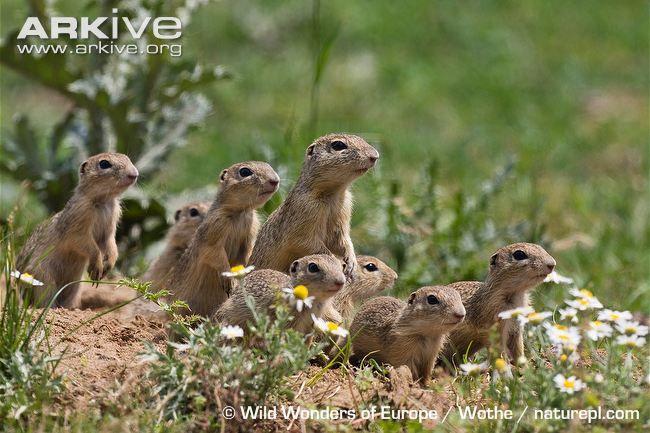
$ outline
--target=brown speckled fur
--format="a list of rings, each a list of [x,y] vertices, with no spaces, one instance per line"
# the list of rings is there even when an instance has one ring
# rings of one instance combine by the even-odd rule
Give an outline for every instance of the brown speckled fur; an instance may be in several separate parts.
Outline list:
[[[529,305],[528,292],[541,283],[547,274],[551,272],[557,262],[539,245],[527,243],[515,243],[499,249],[491,256],[489,272],[485,282],[471,281],[456,282],[449,285],[459,292],[467,311],[467,317],[464,323],[451,333],[450,338],[440,355],[458,365],[465,353],[471,355],[487,345],[490,328],[498,322],[499,331],[502,341],[502,352],[514,361],[523,354],[523,341],[522,330],[517,320],[511,319],[499,321],[498,316],[500,312]],[[513,253],[518,250],[523,251],[529,258],[521,261],[513,259]]]
[[[459,324],[466,314],[459,293],[448,286],[430,286],[421,288],[411,294],[407,302],[391,297],[378,297],[365,302],[356,315],[350,328],[353,354],[356,359],[367,357],[396,366],[405,365],[409,367],[414,379],[426,383],[430,377],[433,366],[447,333]],[[435,296],[439,302],[433,306],[427,301],[429,295]]]
[[[352,209],[352,197],[348,188],[353,181],[374,166],[379,156],[378,151],[360,137],[343,134],[332,134],[319,138],[308,147],[299,179],[281,206],[272,213],[261,229],[251,257],[251,263],[259,268],[285,271],[294,260],[312,254],[332,254],[342,259],[347,264],[346,275],[351,278],[356,267],[356,259],[350,235],[350,221]],[[339,151],[332,149],[331,144],[336,141],[342,141],[348,146],[345,150]]]
[[[33,288],[34,294],[32,300],[35,305],[41,307],[47,305],[54,294],[65,285],[82,278],[84,270],[87,268],[90,278],[97,280],[102,279],[113,267],[117,259],[118,252],[115,240],[116,227],[121,214],[119,196],[136,181],[138,174],[137,170],[126,155],[115,153],[102,153],[91,157],[81,164],[79,172],[80,178],[73,195],[62,210],[41,224],[30,237],[17,258],[16,267],[19,271],[30,273],[45,284],[41,287]],[[78,307],[79,283],[67,287],[56,299],[54,306],[69,308]],[[111,168],[103,169],[98,166],[103,159],[111,164]]]
[[[342,263],[332,255],[310,255],[297,260],[289,267],[290,275],[267,269],[254,271],[243,279],[241,286],[233,292],[229,299],[225,301],[214,316],[215,321],[230,325],[244,326],[253,320],[253,314],[246,304],[246,296],[254,298],[256,310],[270,312],[273,305],[281,294],[281,289],[294,287],[301,284],[308,288],[309,296],[315,296],[312,308],[306,308],[301,312],[293,311],[294,320],[290,327],[306,334],[313,328],[311,314],[318,316],[324,303],[334,295],[342,287],[345,282]],[[308,267],[310,263],[316,264],[320,270],[315,273],[309,272]]]
[[[324,306],[322,314],[322,319],[333,322],[349,324],[352,320],[356,306],[385,290],[388,290],[392,288],[398,276],[396,272],[383,262],[375,257],[362,255],[357,257],[357,269],[355,277],[353,281],[349,282]],[[368,270],[369,265],[374,265],[377,269],[373,271]]]

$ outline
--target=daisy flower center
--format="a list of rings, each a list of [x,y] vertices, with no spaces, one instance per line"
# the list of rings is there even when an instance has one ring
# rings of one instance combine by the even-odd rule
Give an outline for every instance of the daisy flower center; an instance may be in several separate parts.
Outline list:
[[[328,321],[327,323],[327,327],[330,332],[332,331],[336,331],[339,327],[337,324]]]
[[[302,285],[297,285],[299,286],[294,287],[293,292],[294,296],[298,299],[305,300],[308,296],[308,290],[306,286]]]
[[[243,271],[246,268],[242,265],[238,265],[231,268],[231,272],[233,272],[234,273]]]
[[[570,380],[565,380],[564,383],[564,387],[566,388],[573,389],[574,387],[574,382]]]

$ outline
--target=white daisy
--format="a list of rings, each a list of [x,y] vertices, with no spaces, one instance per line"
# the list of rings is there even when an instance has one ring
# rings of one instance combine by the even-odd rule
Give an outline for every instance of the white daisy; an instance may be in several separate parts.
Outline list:
[[[632,314],[628,311],[618,311],[607,309],[605,309],[598,313],[598,320],[603,321],[613,322],[630,321],[632,320]]]
[[[597,373],[594,377],[594,382],[599,383],[603,383],[604,381],[604,377],[601,373]]]
[[[473,376],[478,375],[482,372],[486,370],[488,366],[487,361],[479,364],[473,363],[468,363],[460,364],[459,366],[463,375],[469,376]]]
[[[526,306],[504,311],[499,313],[498,316],[501,319],[507,319],[516,318],[522,315],[528,315],[534,312],[534,308]]]
[[[237,338],[242,337],[244,336],[244,332],[242,328],[238,326],[235,326],[227,325],[221,328],[220,335],[228,339],[233,339]]]
[[[565,301],[567,305],[580,311],[584,311],[588,309],[599,309],[603,307],[603,306],[597,298],[593,297],[579,297],[573,300]]]
[[[284,297],[290,301],[291,305],[295,306],[297,311],[301,313],[305,306],[308,308],[312,308],[313,302],[316,297],[308,296],[309,293],[307,287],[303,285],[298,285],[292,289],[290,288],[285,288],[281,290],[284,292]]]
[[[574,288],[569,291],[569,293],[573,296],[579,298],[593,298],[595,297],[593,293],[593,292],[583,288],[583,289]]]
[[[559,345],[560,351],[565,349],[570,351],[574,351],[581,341],[581,337],[578,328],[574,327],[568,327],[558,324],[551,324],[547,322],[543,324],[546,329],[546,333],[552,344]]]
[[[648,334],[648,326],[642,325],[636,321],[628,320],[630,321],[621,321],[615,324],[616,329],[622,334],[630,336],[644,336]]]
[[[557,309],[560,314],[560,320],[569,320],[573,323],[577,323],[579,321],[577,315],[578,311],[575,308],[569,307],[565,309]]]
[[[25,283],[29,284],[33,286],[42,286],[45,284],[44,283],[34,278],[34,276],[28,273],[22,273],[16,270],[15,270],[11,272],[11,276]]]
[[[576,378],[575,376],[571,376],[567,378],[563,374],[558,374],[553,379],[556,386],[561,392],[569,394],[573,394],[585,388],[584,384],[581,380]]]
[[[597,320],[589,322],[589,328],[586,332],[587,337],[594,341],[597,341],[603,338],[607,337],[611,337],[613,332],[613,328],[608,324],[601,321]]]
[[[330,321],[326,321],[321,318],[319,318],[312,314],[311,316],[314,324],[316,328],[325,333],[328,333],[339,336],[344,337],[348,336],[349,331],[335,323]]]
[[[493,380],[499,380],[502,376],[508,379],[513,378],[512,370],[509,363],[500,357],[495,360],[494,365],[494,370],[492,376]]]
[[[527,323],[534,325],[538,325],[542,323],[546,319],[552,316],[553,312],[536,312],[534,311],[530,313],[525,315],[518,315],[517,319],[518,319],[519,323],[523,325]]]
[[[646,338],[636,335],[619,335],[616,339],[616,343],[620,345],[626,346],[631,348],[634,347],[643,347],[646,342]]]
[[[222,275],[229,278],[242,278],[251,272],[256,268],[253,265],[245,267],[242,265],[238,265],[233,267],[232,267],[229,272],[222,272]]]
[[[573,279],[568,277],[563,276],[559,274],[554,270],[549,274],[548,274],[544,280],[544,282],[551,282],[557,284],[573,284]]]

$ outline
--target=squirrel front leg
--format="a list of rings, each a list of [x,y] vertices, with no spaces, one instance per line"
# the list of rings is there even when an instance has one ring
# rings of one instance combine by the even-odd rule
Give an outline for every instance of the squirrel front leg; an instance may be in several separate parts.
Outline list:
[[[106,244],[102,250],[103,252],[103,267],[104,275],[107,275],[114,267],[118,257],[118,248],[114,236],[106,242]]]
[[[509,355],[511,363],[516,363],[519,358],[524,355],[523,331],[522,326],[517,319],[507,319],[502,322],[500,331],[501,333],[501,342],[502,350],[508,357]]]
[[[89,262],[87,270],[90,278],[96,281],[101,280],[104,276],[104,257],[96,241],[92,238],[87,238],[87,240],[81,244],[76,245],[79,253],[88,257]],[[98,286],[98,283],[94,284]]]
[[[226,297],[229,296],[232,288],[232,280],[222,275],[223,272],[230,271],[230,264],[228,255],[223,247],[206,247],[201,250],[200,259],[203,264],[213,269],[217,274],[220,284],[219,284],[224,290]]]

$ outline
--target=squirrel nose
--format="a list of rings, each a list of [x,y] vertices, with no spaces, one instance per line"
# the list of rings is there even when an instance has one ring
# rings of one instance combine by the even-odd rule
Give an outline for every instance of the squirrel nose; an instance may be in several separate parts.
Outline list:
[[[345,283],[345,279],[338,279],[336,280],[335,280],[334,284],[339,288],[343,287]]]
[[[552,261],[547,262],[547,267],[550,273],[551,272],[554,270],[554,269],[556,265],[556,261],[553,259],[550,260]]]
[[[279,185],[279,180],[275,179],[272,179],[268,180],[268,182],[271,186],[275,187]]]
[[[466,315],[464,311],[458,311],[454,313],[454,317],[458,319],[460,321],[464,319],[465,315]]]
[[[127,177],[131,180],[137,180],[138,176],[139,178],[139,173],[137,169],[134,168],[134,171],[130,172],[132,173],[127,174]]]

